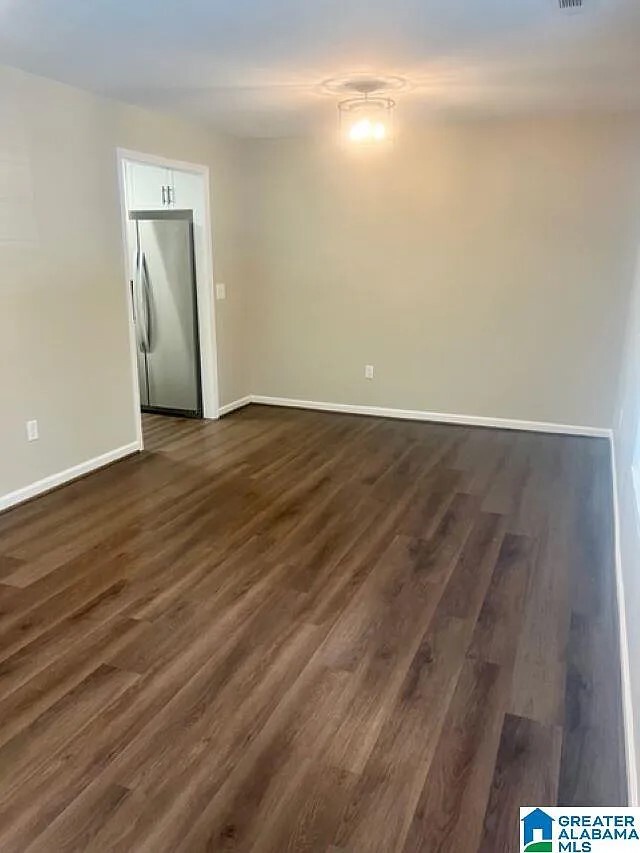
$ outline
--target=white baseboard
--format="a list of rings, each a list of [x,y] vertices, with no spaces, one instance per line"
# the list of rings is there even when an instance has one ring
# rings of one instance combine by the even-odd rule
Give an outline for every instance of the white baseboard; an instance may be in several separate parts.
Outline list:
[[[54,474],[0,497],[0,512],[80,477],[134,453],[140,450],[140,445],[137,441],[115,449]]]
[[[251,403],[288,407],[401,419],[484,427],[572,435],[610,438],[610,429],[585,426],[509,419],[459,414],[389,408],[375,406],[322,402],[256,395],[251,395]]]
[[[221,417],[243,407],[249,405],[252,401],[252,397],[249,395],[222,406],[220,406],[218,412],[220,417]]]
[[[617,472],[614,435],[610,434],[610,451],[613,499],[615,566],[620,642],[621,677],[623,712],[629,805],[636,807],[640,804],[638,800],[638,769],[637,765],[630,667],[626,612],[626,604],[622,566]]]

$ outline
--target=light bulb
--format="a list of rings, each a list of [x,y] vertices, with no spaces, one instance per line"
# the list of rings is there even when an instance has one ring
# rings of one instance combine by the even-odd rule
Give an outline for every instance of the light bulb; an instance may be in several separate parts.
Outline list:
[[[386,137],[386,128],[383,122],[379,121],[372,121],[368,118],[364,118],[357,121],[350,127],[348,135],[351,142],[372,142],[383,141]]]
[[[362,119],[362,120],[355,122],[350,129],[349,136],[352,141],[363,141],[369,138],[371,134],[371,122],[367,119]]]

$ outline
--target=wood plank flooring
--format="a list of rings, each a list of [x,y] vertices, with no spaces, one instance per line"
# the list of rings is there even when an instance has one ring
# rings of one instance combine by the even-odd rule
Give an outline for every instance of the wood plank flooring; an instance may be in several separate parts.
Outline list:
[[[618,805],[626,803],[610,497],[609,445],[599,440],[426,424],[251,406],[216,423],[145,417],[145,452],[0,516],[0,847],[1,851],[322,851],[366,853],[509,853],[517,849],[519,805]]]

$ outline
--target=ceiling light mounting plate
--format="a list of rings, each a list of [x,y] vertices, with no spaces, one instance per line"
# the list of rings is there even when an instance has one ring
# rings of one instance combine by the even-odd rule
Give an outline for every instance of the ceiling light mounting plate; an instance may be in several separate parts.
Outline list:
[[[407,85],[407,81],[402,77],[391,75],[353,74],[328,79],[323,82],[322,88],[327,94],[338,95],[345,97],[378,94],[386,94],[404,89]]]

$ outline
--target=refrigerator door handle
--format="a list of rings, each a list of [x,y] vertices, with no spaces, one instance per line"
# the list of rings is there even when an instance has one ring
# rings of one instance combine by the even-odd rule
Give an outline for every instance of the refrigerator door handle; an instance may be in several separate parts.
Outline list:
[[[132,306],[135,328],[136,344],[139,351],[143,352],[142,340],[141,321],[140,291],[141,285],[141,272],[140,270],[141,256],[140,250],[137,250],[135,258],[135,274],[134,278],[131,282],[131,288],[133,308]]]
[[[145,324],[144,328],[145,338],[144,343],[146,352],[150,352],[152,347],[151,298],[151,287],[147,263],[145,254],[143,251],[142,256],[143,290],[145,310]]]
[[[135,327],[136,321],[135,299],[134,284],[134,279],[129,279],[130,291],[131,307],[132,319]]]
[[[136,311],[136,326],[138,345],[140,351],[144,353],[149,352],[150,348],[150,311],[148,271],[144,252],[138,251],[136,270],[137,275],[136,288],[136,303],[138,307]]]

